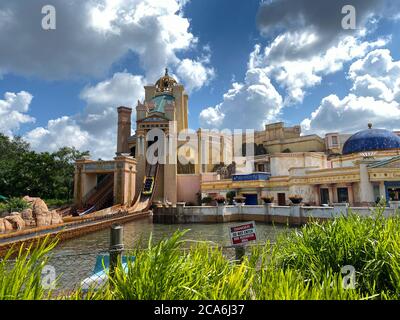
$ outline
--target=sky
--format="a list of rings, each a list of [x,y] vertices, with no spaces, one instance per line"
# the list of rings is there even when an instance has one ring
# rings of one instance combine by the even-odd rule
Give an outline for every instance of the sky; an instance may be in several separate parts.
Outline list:
[[[246,129],[262,129],[265,124],[282,121],[289,125],[301,125],[302,134],[351,133],[367,128],[369,121],[376,127],[392,130],[400,129],[400,4],[398,0],[347,0],[327,1],[305,0],[77,0],[0,0],[0,132],[11,137],[19,134],[37,151],[54,151],[63,146],[73,146],[82,151],[89,150],[94,158],[110,159],[115,155],[117,124],[116,107],[122,105],[135,108],[137,101],[144,99],[144,85],[155,83],[167,67],[175,78],[184,85],[189,95],[189,128]],[[54,30],[44,30],[42,8],[50,3],[55,9],[56,24]],[[342,21],[349,12],[341,13],[346,4],[355,8],[355,29],[343,28]]]

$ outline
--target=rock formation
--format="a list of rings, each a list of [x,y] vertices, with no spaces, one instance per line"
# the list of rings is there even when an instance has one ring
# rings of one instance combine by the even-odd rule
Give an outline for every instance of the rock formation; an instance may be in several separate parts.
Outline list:
[[[2,233],[13,230],[21,230],[27,227],[38,227],[59,224],[63,223],[63,220],[61,216],[56,210],[50,211],[49,210],[46,204],[42,199],[26,196],[22,199],[26,201],[30,204],[30,208],[24,210],[20,213],[14,212],[4,218],[0,218],[0,233]]]
[[[12,225],[9,221],[4,218],[0,218],[0,233],[5,233],[3,232],[11,231],[13,230],[13,226]]]
[[[26,225],[24,220],[18,212],[14,212],[9,216],[5,217],[5,221],[6,219],[12,225],[13,229],[17,230],[21,230],[25,228],[25,224]]]

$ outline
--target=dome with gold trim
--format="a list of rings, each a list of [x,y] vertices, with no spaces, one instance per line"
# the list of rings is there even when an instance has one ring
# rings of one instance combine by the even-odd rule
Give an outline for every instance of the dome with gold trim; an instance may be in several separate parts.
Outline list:
[[[382,129],[372,129],[372,124],[368,124],[369,129],[361,131],[355,134],[348,139],[345,143],[343,147],[343,154],[345,155],[363,152],[378,151],[385,150],[400,149],[400,137],[394,133],[390,131]]]
[[[156,91],[159,92],[172,92],[172,90],[173,86],[177,84],[177,81],[173,78],[168,75],[168,70],[166,67],[165,71],[165,75],[158,80],[155,85],[156,85]]]

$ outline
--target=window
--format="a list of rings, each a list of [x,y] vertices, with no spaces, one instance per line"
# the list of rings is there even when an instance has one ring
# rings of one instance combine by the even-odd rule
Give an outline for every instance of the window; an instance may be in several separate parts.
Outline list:
[[[337,146],[338,144],[338,137],[336,136],[332,136],[332,144],[333,146]]]
[[[320,190],[321,200],[321,204],[329,204],[329,190],[325,188],[321,188]]]
[[[337,190],[338,198],[338,202],[341,203],[348,203],[349,198],[348,195],[348,188],[338,188]]]

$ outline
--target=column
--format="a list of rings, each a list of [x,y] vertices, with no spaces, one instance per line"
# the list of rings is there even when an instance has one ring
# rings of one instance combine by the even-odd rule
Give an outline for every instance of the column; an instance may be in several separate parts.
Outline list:
[[[333,185],[329,185],[328,188],[329,196],[329,200],[330,204],[332,204],[336,202],[338,201],[336,200],[335,202],[335,192],[334,192],[335,190]],[[337,194],[336,197],[337,199]]]
[[[382,181],[379,183],[379,187],[380,197],[382,197],[387,200],[389,199],[386,199],[386,190],[385,183],[386,182]]]
[[[126,153],[130,153],[128,142],[128,140],[131,135],[131,118],[132,108],[120,107],[118,109],[118,121],[117,144],[117,154]]]
[[[354,206],[354,195],[353,188],[352,184],[349,184],[348,187],[349,204],[350,206]]]

